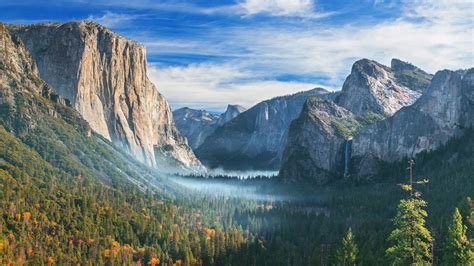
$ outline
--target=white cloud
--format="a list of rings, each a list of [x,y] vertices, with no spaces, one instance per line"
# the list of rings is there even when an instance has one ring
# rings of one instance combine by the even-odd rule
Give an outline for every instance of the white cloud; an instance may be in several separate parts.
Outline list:
[[[137,16],[126,14],[121,14],[115,13],[108,11],[107,11],[101,16],[96,16],[90,15],[87,19],[95,22],[107,27],[117,27],[129,22],[137,17]]]
[[[314,4],[312,0],[245,0],[239,3],[239,5],[245,12],[246,15],[253,15],[261,13],[265,13],[270,15],[279,16],[308,16],[312,14],[314,9]]]
[[[265,80],[258,76],[251,73],[247,72],[239,67],[231,64],[192,64],[192,65],[181,67],[161,67],[152,65],[148,67],[148,75],[153,83],[157,85],[158,89],[167,99],[171,104],[174,109],[186,106],[199,109],[203,109],[223,111],[228,104],[239,104],[248,108],[263,100],[271,98],[277,95],[283,95],[313,88],[315,85],[310,83],[296,82],[284,82],[273,80]]]
[[[403,13],[399,18],[368,24],[363,22],[343,25],[331,25],[317,24],[311,27],[304,27],[300,25],[282,26],[218,28],[208,32],[208,36],[200,39],[186,40],[172,40],[171,45],[165,40],[147,43],[152,51],[161,51],[179,53],[180,49],[176,44],[185,45],[183,53],[192,53],[217,56],[231,56],[233,61],[225,63],[202,64],[179,67],[151,68],[150,73],[154,82],[175,107],[185,106],[221,108],[228,103],[239,103],[248,107],[257,102],[271,97],[317,86],[316,84],[301,82],[280,82],[275,78],[284,75],[293,75],[315,80],[320,76],[327,79],[322,83],[328,87],[339,89],[350,71],[352,63],[361,58],[373,59],[388,65],[393,57],[406,60],[432,73],[442,69],[454,69],[474,67],[474,32],[473,3],[469,1],[441,1],[407,1],[404,6]]]
[[[264,14],[272,16],[302,17],[311,18],[318,18],[330,16],[332,12],[322,13],[315,12],[315,7],[314,0],[236,0],[234,4],[229,4],[209,6],[202,6],[194,4],[192,1],[172,1],[136,0],[132,1],[128,0],[117,0],[113,1],[103,0],[85,0],[85,2],[92,2],[96,5],[113,8],[114,7],[156,10],[179,12],[186,13],[211,15],[220,14],[234,16],[250,16],[258,14]]]

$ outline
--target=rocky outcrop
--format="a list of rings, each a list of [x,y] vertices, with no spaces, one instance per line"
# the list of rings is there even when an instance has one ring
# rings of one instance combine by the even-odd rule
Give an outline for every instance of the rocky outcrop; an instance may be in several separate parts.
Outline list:
[[[423,91],[427,89],[434,75],[429,74],[417,67],[407,62],[402,61],[398,59],[391,59],[391,68],[394,74],[397,83],[409,88],[412,90],[422,93]]]
[[[347,143],[360,126],[355,116],[349,111],[337,105],[333,101],[324,100],[316,96],[310,96],[307,101],[299,117],[291,123],[288,135],[288,142],[283,155],[282,165],[279,176],[287,181],[309,181],[321,185],[344,175],[345,165],[345,157],[349,153],[345,151]]]
[[[363,59],[354,63],[351,73],[347,78],[344,83],[341,93],[336,100],[337,104],[347,109],[357,115],[362,116],[373,113],[387,117],[392,115],[401,108],[413,104],[420,95],[420,93],[407,87],[399,82],[394,71],[390,68],[371,60]],[[403,82],[404,85],[409,82]]]
[[[201,168],[200,163],[174,125],[172,113],[167,102],[147,77],[145,49],[143,45],[123,37],[101,26],[91,22],[80,21],[78,22],[40,24],[28,26],[12,26],[11,31],[23,41],[36,63],[41,77],[55,88],[59,95],[69,100],[74,108],[78,111],[97,133],[128,151],[141,161],[163,170],[175,171],[175,167],[192,168]]]
[[[1,102],[7,103],[5,102],[8,101],[8,105],[13,106],[15,105],[14,96],[15,92],[33,93],[41,96],[63,105],[70,106],[70,102],[57,94],[52,87],[41,79],[36,65],[32,59],[28,51],[18,37],[12,36],[3,23],[0,23],[0,89],[1,87],[0,94]]]
[[[63,186],[67,179],[75,181],[78,186],[82,184],[93,185],[103,184],[108,188],[113,187],[117,189],[130,188],[166,196],[174,187],[141,163],[130,158],[130,156],[98,135],[93,133],[89,125],[76,110],[67,105],[67,100],[59,96],[51,86],[41,79],[34,62],[21,40],[10,34],[0,21],[0,153],[1,176],[7,171],[14,171],[15,175],[28,177],[28,187],[36,181],[38,185],[43,186],[52,179],[58,179],[54,186]],[[72,189],[69,185],[57,190]],[[41,166],[35,170],[29,166]]]
[[[435,150],[452,138],[462,134],[464,128],[473,127],[474,111],[474,68],[462,73],[445,70],[437,72],[426,91],[413,105],[403,108],[390,118],[373,124],[361,129],[352,142],[353,159],[357,168],[355,173],[359,176],[371,176],[377,174],[379,162],[395,162],[407,157],[413,157],[422,152]]]
[[[222,114],[219,117],[217,121],[217,125],[220,126],[230,121],[243,112],[247,109],[239,105],[228,105],[226,111]]]
[[[15,134],[28,134],[36,128],[43,122],[41,118],[37,116],[36,112],[40,109],[49,116],[58,117],[56,109],[47,103],[48,100],[64,106],[70,106],[69,100],[63,98],[56,93],[50,85],[40,78],[38,70],[33,60],[19,38],[12,36],[3,23],[0,23],[0,125],[3,126],[10,124],[17,126],[8,128]],[[20,115],[11,115],[16,112],[20,113]],[[36,102],[37,99],[41,99],[40,101]],[[81,125],[76,126],[81,127]]]
[[[191,148],[196,149],[203,143],[207,136],[213,133],[216,128],[228,122],[244,111],[246,111],[244,107],[237,105],[228,105],[227,110],[220,115],[211,114],[205,110],[197,110],[186,107],[175,110],[173,114],[177,127],[181,133],[186,137]]]
[[[0,93],[2,93],[2,99],[6,99],[5,95],[12,92],[13,89],[41,94],[44,86],[45,86],[45,82],[39,78],[38,72],[37,68],[23,44],[17,37],[11,35],[4,24],[0,22],[0,86],[2,89]]]
[[[229,122],[218,128],[210,135],[206,139],[202,145],[195,151],[201,161],[211,167],[222,167],[232,169],[279,169],[284,148],[286,144],[289,126],[292,121],[298,117],[308,96],[319,95],[322,97],[332,97],[333,94],[324,89],[318,88],[311,90],[287,96],[277,97],[260,103],[245,111]]]

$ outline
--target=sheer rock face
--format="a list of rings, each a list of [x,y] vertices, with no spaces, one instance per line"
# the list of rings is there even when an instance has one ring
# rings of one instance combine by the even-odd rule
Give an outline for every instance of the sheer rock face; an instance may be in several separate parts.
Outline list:
[[[12,26],[11,31],[22,40],[38,66],[40,76],[47,82],[52,85],[59,94],[71,101],[72,106],[80,113],[93,129],[104,137],[129,151],[141,161],[164,170],[171,170],[177,166],[186,168],[201,167],[200,163],[174,125],[172,113],[167,102],[147,77],[146,64],[146,52],[143,45],[120,36],[103,27],[91,22],[80,21],[80,22],[41,24],[28,26]]]
[[[369,113],[374,113],[386,116],[391,116],[402,107],[412,105],[421,94],[405,86],[398,82],[394,71],[388,67],[371,60],[363,59],[354,63],[351,73],[344,83],[341,93],[336,100],[336,103],[357,115],[363,115]]]
[[[210,135],[206,139],[195,152],[203,162],[211,167],[222,167],[232,169],[279,169],[284,148],[286,144],[289,126],[292,121],[298,117],[308,96],[315,95],[320,95],[323,97],[332,97],[334,94],[320,88],[286,96],[278,97],[259,103],[218,128]]]
[[[246,111],[244,107],[237,105],[228,105],[226,112],[220,115],[211,114],[205,110],[197,110],[185,107],[178,109],[173,112],[177,127],[182,135],[186,137],[191,148],[196,149],[203,143],[207,136],[213,133],[216,128],[228,122],[244,111]]]
[[[353,135],[360,125],[355,116],[349,111],[331,101],[324,100],[318,97],[312,96],[307,101],[299,117],[291,123],[290,129],[288,135],[288,141],[283,156],[282,165],[279,176],[287,181],[309,181],[321,185],[326,183],[332,180],[343,176],[344,169],[345,145],[347,141]]]
[[[356,171],[359,176],[371,176],[377,172],[379,161],[392,162],[399,161],[406,157],[412,157],[424,151],[433,151],[452,138],[462,133],[462,129],[474,126],[474,106],[474,68],[462,73],[445,70],[437,72],[426,92],[413,105],[401,109],[394,116],[361,129],[358,135],[353,140],[352,153],[358,169]]]

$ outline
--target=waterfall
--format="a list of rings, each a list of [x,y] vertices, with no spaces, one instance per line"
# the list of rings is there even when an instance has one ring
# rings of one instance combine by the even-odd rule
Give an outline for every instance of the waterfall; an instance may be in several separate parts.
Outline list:
[[[347,177],[349,174],[349,165],[351,154],[351,152],[352,138],[350,138],[345,141],[344,166],[344,177]]]

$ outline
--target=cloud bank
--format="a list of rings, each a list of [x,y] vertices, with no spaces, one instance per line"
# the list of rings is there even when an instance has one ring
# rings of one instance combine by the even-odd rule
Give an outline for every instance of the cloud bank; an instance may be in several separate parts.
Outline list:
[[[361,58],[370,58],[388,65],[392,57],[409,61],[432,73],[444,68],[453,69],[474,67],[474,38],[473,3],[469,1],[408,1],[403,3],[401,15],[392,19],[372,22],[354,21],[340,25],[315,24],[311,22],[299,22],[295,24],[236,27],[230,28],[214,28],[205,39],[175,40],[170,41],[184,44],[189,53],[203,54],[219,57],[231,57],[226,63],[216,62],[199,63],[180,66],[150,66],[150,76],[174,107],[190,106],[199,108],[224,109],[227,103],[237,103],[248,107],[257,102],[281,94],[285,94],[322,85],[329,88],[340,89],[345,78],[350,73],[351,63]],[[313,8],[312,1],[297,1],[290,5],[286,5],[289,1],[264,1],[248,0],[240,4],[247,8],[249,14],[268,12],[281,15],[304,11]],[[167,47],[167,40],[161,40],[150,45],[151,50],[174,54],[179,54],[182,47],[172,45]],[[280,78],[287,76],[297,77],[291,80]],[[312,27],[302,27],[306,23]]]
[[[362,58],[369,58],[387,64],[395,57],[412,63],[431,73],[444,68],[453,69],[474,67],[474,2],[470,0],[376,0],[342,1],[308,0],[225,0],[219,1],[197,0],[138,0],[134,1],[124,0],[109,1],[103,0],[25,0],[14,2],[0,2],[0,7],[6,12],[0,12],[0,19],[15,23],[27,23],[43,21],[60,21],[80,19],[90,19],[109,27],[121,34],[145,44],[149,63],[149,75],[174,108],[185,106],[222,110],[230,103],[241,104],[247,107],[262,100],[322,85],[327,88],[340,89],[345,78],[349,73],[353,62]]]

